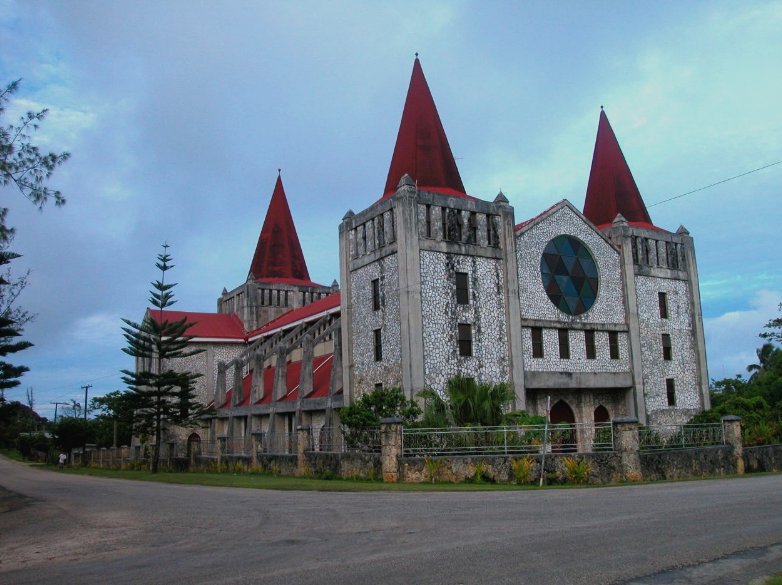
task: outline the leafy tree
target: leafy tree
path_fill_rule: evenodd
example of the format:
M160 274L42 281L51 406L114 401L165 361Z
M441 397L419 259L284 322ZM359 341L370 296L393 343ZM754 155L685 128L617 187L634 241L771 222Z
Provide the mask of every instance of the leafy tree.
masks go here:
M0 401L0 447L13 447L17 445L17 441L20 433L29 432L31 429L40 427L44 421L40 416L29 408L29 406L17 401Z
M777 343L782 343L782 317L778 317L771 320L764 326L768 331L760 333L760 337L770 340ZM778 306L781 313L782 311L782 303Z
M56 168L69 159L70 153L42 153L38 147L31 143L30 133L36 131L49 112L47 108L37 112L28 111L21 116L17 124L0 125L0 185L5 186L13 185L27 198L41 209L49 200L53 200L56 206L63 206L66 201L61 192L47 187L46 183ZM18 79L7 85L0 95L0 119L2 119L12 95L18 91L22 79ZM0 243L9 242L14 230L6 225L7 208L0 208Z
M339 414L342 424L351 429L364 429L378 427L382 418L395 417L401 418L406 425L415 421L421 413L421 409L415 401L406 399L402 390L397 387L381 387L362 395L359 399L354 401L348 406L341 409Z
M94 425L96 437L96 443L98 447L109 447L114 445L114 433L116 424L116 445L129 445L131 440L133 427L134 405L133 396L129 393L117 390L104 395L92 398L90 402L90 410L97 413L91 421Z
M95 430L91 420L86 420L80 417L76 417L62 416L52 428L55 443L59 449L67 453L76 448L82 448L88 443L95 443Z
M156 266L161 272L160 279L153 282L149 300L154 308L148 311L141 323L123 319L125 325L122 329L128 346L122 350L136 359L136 371L122 370L123 380L128 386L130 394L128 400L134 410L134 430L141 435L150 435L154 437L154 445L150 468L154 474L158 471L163 430L167 425L194 426L200 425L211 410L198 402L195 395L194 382L201 374L174 370L175 361L201 353L203 349L193 349L186 331L194 324L185 318L171 321L165 311L175 303L172 290L176 283L166 283L166 273L174 267L170 263L172 258L168 253L169 244L163 244L163 253L158 255Z
M42 208L51 199L58 206L64 205L66 200L60 191L51 189L46 184L55 169L71 157L68 153L44 153L31 142L31 132L36 131L49 112L46 108L38 112L29 111L21 116L17 124L5 124L3 118L12 95L19 90L21 79L8 84L0 93L0 187L14 187L38 207ZM32 317L29 313L12 305L27 283L27 274L19 279L12 279L7 271L0 275L0 359L31 346L29 342L16 340L21 334L24 326ZM19 255L7 249L13 238L14 229L7 225L8 207L0 207L0 266L4 266ZM29 369L24 366L16 366L2 360L0 364L0 398L5 389L12 388L19 384L18 378Z

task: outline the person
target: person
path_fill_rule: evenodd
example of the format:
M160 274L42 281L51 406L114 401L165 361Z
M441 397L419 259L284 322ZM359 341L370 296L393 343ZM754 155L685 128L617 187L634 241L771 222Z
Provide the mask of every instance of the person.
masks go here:
M62 468L64 467L67 460L67 456L65 453L61 452L59 455L59 467Z

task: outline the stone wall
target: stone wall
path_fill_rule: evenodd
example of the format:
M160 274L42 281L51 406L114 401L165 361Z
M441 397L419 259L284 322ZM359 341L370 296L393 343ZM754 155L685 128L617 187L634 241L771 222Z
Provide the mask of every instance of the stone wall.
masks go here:
M375 384L381 383L385 386L401 386L401 341L398 255L393 254L381 258L351 273L351 301L353 309L353 325L351 337L355 376L354 381L354 392L356 397L375 388ZM374 350L374 332L377 328L381 330L382 348L382 361L375 361ZM372 282L375 278L380 281L380 310L373 310Z
M726 445L714 447L706 447L695 449L676 450L640 453L641 469L644 480L654 481L665 480L693 479L738 474L736 459L733 455L731 446Z
M458 375L474 378L479 383L493 383L508 382L509 370L503 284L504 274L501 261L492 258L426 251L421 251L420 256L422 312L424 316L423 326L424 377L426 386L443 392L449 379ZM472 325L472 357L459 356L458 329L459 323ZM468 273L469 304L456 304L456 272Z
M682 424L701 410L700 390L698 386L697 365L693 334L689 284L683 280L640 275L635 277L639 321L644 394L649 424ZM662 334L670 334L672 349L672 360L663 360ZM669 406L667 399L666 378L673 378L675 386L675 406ZM658 293L666 293L669 317L661 319Z
M743 452L743 456L746 472L757 472L782 471L782 445L768 445L766 446L744 447Z

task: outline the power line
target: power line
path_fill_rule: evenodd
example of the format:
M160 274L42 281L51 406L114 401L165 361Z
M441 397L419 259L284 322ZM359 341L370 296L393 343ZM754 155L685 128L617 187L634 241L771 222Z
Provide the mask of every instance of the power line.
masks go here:
M706 186L698 188L688 192L662 200L647 206L648 208L678 199L697 192L722 184L733 180L774 166L782 163L782 160L781 160L754 169L716 182Z

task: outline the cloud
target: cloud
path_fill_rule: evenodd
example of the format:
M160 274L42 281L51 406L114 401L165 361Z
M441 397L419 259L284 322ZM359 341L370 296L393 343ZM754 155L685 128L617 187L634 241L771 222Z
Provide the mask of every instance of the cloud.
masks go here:
M763 342L758 336L767 322L779 314L779 306L782 301L782 295L779 291L759 290L749 301L749 309L729 311L718 316L704 319L709 371L711 379L720 379L746 373L746 366L757 362L756 350Z
M121 325L121 320L119 315L105 312L96 313L77 319L73 325L71 331L71 335L75 341L93 346L101 346L109 348L115 348L122 344Z

